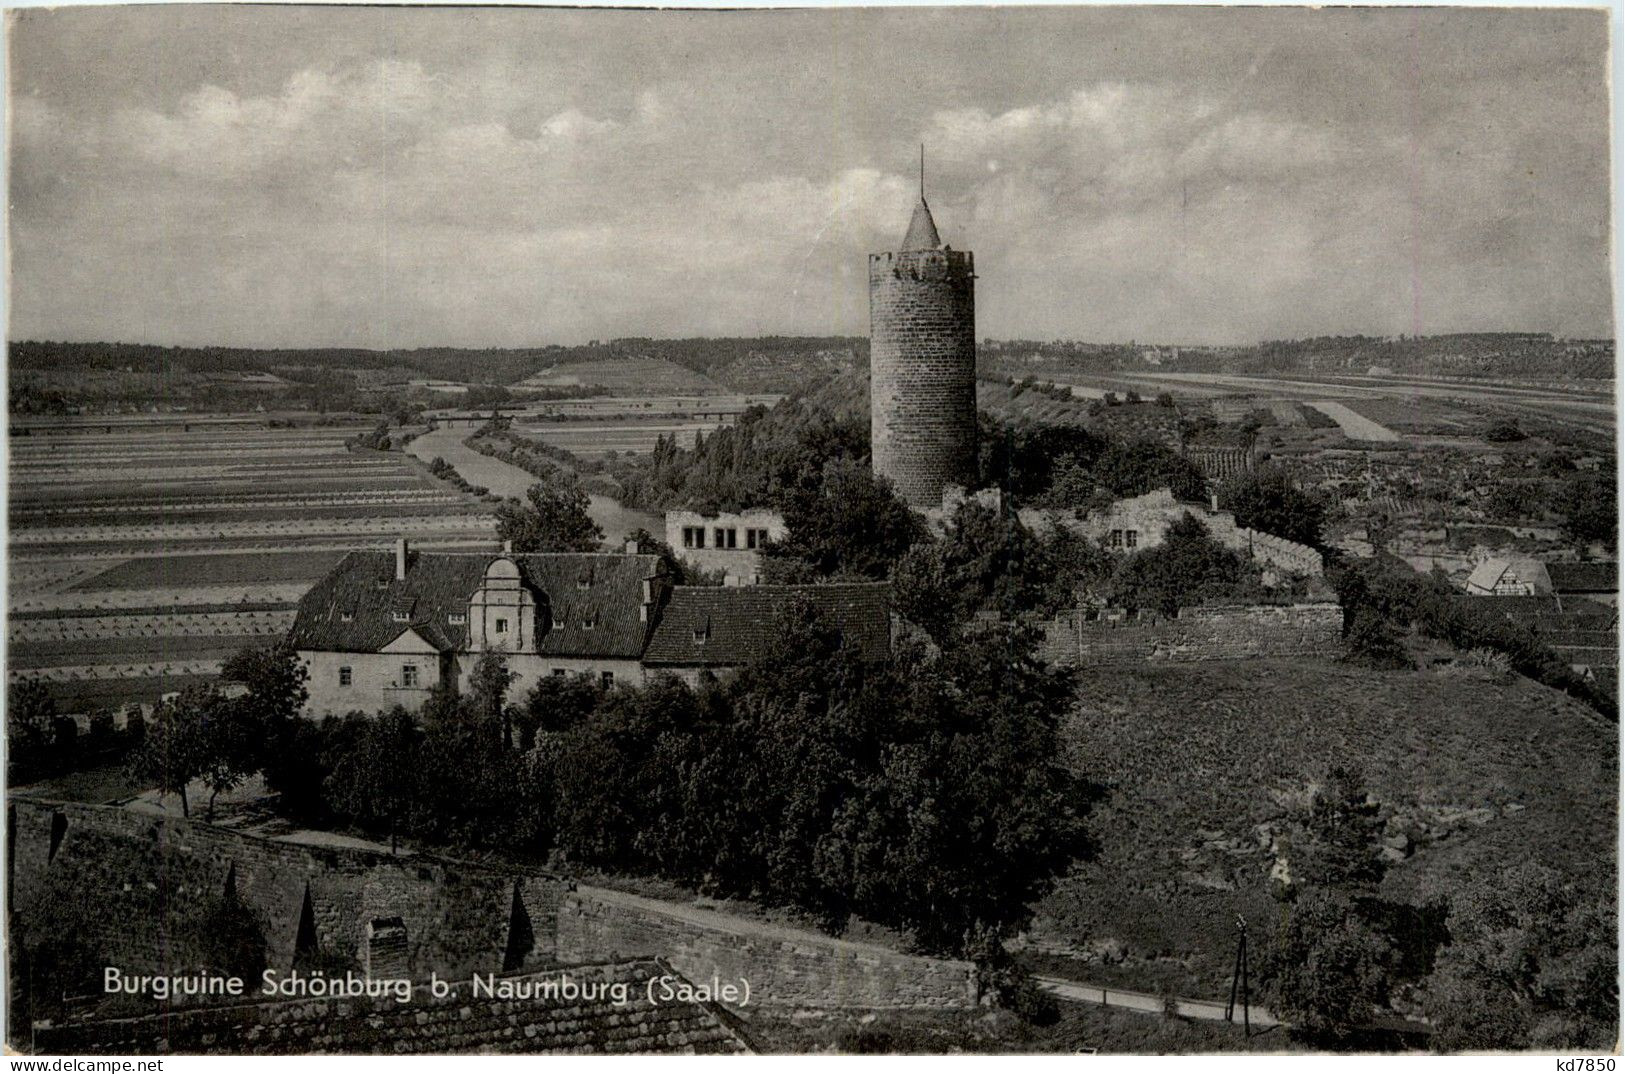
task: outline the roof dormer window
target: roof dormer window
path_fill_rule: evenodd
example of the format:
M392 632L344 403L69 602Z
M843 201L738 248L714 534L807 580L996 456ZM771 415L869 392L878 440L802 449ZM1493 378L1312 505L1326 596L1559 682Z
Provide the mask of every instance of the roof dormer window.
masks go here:
M693 632L693 639L696 644L703 644L708 641L711 635L711 621L708 616L702 623L696 625Z
M462 613L448 613L448 622L453 625L464 625L467 621L466 615Z
M590 569L581 573L578 577L578 588L584 590L591 589L593 582L593 575Z

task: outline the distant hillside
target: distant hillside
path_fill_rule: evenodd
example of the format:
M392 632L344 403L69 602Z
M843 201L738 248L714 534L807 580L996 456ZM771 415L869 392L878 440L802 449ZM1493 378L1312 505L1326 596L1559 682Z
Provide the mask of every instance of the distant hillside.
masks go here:
M709 377L665 359L630 357L562 363L521 381L522 387L554 387L603 386L613 395L703 395L728 394L731 389Z
M1107 786L1104 800L1090 816L1102 850L1097 861L1080 866L1039 907L1030 940L1044 950L1117 941L1129 957L1112 972L1092 965L1086 974L1110 972L1151 988L1163 979L1196 995L1222 995L1229 984L1238 912L1253 923L1255 940L1266 945L1282 907L1270 894L1271 844L1283 817L1338 764L1359 764L1404 859L1390 866L1383 893L1418 904L1495 877L1515 863L1534 860L1584 885L1596 882L1613 891L1618 731L1576 701L1524 678L1481 671L1372 671L1324 660L1283 660L1085 669L1081 675L1080 706L1068 721L1069 750L1080 773Z
M1610 340L1572 340L1541 333L1465 333L1435 336L1329 336L1232 346L1182 346L1148 343L1104 344L1076 341L985 341L979 352L979 366L984 372L1011 375L1062 371L1096 373L1151 368L1167 371L1247 373L1308 373L1364 374L1370 371L1441 376L1481 376L1611 380L1614 376L1614 343Z

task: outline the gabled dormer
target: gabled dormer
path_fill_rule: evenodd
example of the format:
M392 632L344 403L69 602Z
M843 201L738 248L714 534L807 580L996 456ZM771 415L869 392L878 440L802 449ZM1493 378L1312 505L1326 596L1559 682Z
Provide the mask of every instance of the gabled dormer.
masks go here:
M479 586L470 597L468 607L468 647L471 652L495 651L517 653L535 653L538 639L538 597L525 582L518 564L511 558L503 556L493 559L487 566Z

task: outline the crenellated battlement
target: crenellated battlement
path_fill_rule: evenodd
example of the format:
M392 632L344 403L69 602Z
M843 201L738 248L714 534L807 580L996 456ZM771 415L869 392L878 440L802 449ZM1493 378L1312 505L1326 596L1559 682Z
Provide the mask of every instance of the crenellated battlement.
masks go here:
M974 255L970 252L943 248L939 249L879 253L869 255L869 266L871 285L889 276L918 279L974 278Z

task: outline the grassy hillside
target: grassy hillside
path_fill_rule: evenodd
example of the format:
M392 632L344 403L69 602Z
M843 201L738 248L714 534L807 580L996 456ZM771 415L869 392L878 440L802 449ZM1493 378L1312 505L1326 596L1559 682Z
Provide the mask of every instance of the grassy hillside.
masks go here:
M1266 945L1281 909L1270 893L1271 845L1283 819L1335 765L1359 765L1396 842L1409 841L1408 856L1390 865L1384 894L1420 904L1497 873L1514 863L1532 859L1579 879L1615 873L1616 729L1576 702L1526 679L1475 671L1375 672L1323 660L1281 660L1085 670L1080 687L1081 705L1069 718L1070 762L1106 787L1092 826L1100 845L1099 860L1079 867L1040 906L1031 936L1033 962L1102 981L1155 987L1164 981L1192 995L1220 996L1229 985L1236 913L1247 915L1255 942Z

